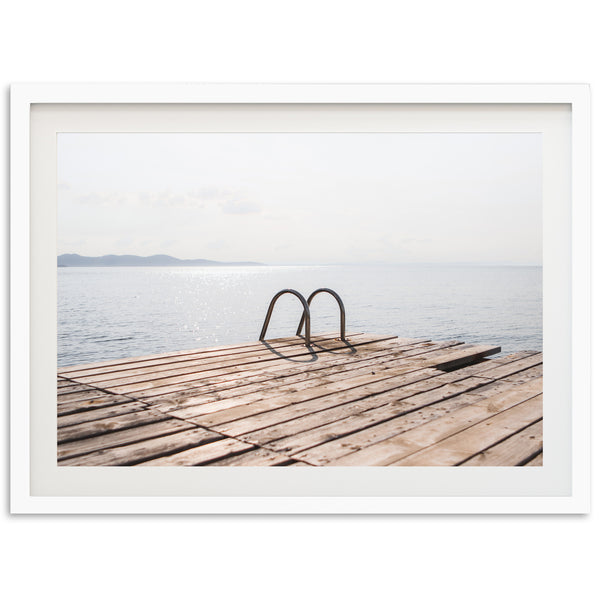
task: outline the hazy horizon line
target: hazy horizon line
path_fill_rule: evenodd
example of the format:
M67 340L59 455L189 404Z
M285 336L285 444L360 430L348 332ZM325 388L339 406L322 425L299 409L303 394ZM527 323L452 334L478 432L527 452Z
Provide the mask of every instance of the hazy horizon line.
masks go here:
M528 263L497 261L385 261L355 261L345 262L335 261L313 262L296 261L278 262L267 262L259 260L240 259L232 260L212 258L192 259L183 259L164 253L157 253L145 255L133 254L120 254L110 253L94 256L80 254L76 252L63 252L57 255L57 259L61 256L70 254L80 256L86 258L101 258L107 256L133 256L141 258L148 258L156 256L166 256L180 260L205 260L211 262L220 262L224 263L239 262L254 262L261 263L261 266L295 266L299 267L332 266L388 266L403 265L440 266L444 265L451 266L499 266L522 267L542 267L544 264L536 263Z

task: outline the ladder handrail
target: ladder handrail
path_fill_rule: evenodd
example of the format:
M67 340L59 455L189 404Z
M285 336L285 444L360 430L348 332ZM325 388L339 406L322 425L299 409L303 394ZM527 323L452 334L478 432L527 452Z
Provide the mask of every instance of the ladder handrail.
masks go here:
M269 306L261 332L259 337L259 341L264 341L265 336L276 301L283 295L287 293L294 294L301 302L303 306L302 324L306 321L305 336L305 345L310 346L310 310L309 305L303 295L297 291L292 289L284 289L279 292L273 297ZM300 335L299 331L296 335Z
M345 310L344 305L340 296L333 290L329 288L319 288L311 293L307 301L308 306L310 307L311 302L316 295L324 292L328 293L334 297L337 301L340 309L340 334L341 340L345 340ZM300 335L302 328L304 324L305 320L304 314L303 314L300 321L296 334L296 335Z

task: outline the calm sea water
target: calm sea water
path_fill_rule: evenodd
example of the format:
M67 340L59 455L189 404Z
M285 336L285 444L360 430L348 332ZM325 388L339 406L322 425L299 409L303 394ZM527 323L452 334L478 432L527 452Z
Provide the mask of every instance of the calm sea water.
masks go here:
M247 342L257 340L270 299L279 290L292 287L307 296L317 287L331 287L340 294L346 307L347 331L377 333L437 340L459 339L465 342L501 345L503 353L542 349L542 267L396 266L322 266L300 267L62 268L58 269L58 365L62 366L164 352ZM299 301L288 294L278 300L266 338L294 335L301 313ZM312 334L339 329L339 314L335 299L322 293L311 304Z

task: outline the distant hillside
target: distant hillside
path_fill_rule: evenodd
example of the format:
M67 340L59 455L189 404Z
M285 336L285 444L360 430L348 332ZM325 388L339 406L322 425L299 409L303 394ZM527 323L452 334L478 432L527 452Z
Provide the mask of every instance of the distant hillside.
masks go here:
M202 259L179 259L166 255L156 255L145 257L133 255L107 255L99 257L88 257L75 254L63 254L57 257L57 265L60 267L105 267L156 266L259 266L263 263L253 262L221 262Z

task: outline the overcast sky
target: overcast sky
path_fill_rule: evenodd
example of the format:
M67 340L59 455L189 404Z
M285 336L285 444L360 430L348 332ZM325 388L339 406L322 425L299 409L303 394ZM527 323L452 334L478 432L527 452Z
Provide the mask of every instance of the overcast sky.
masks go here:
M107 254L167 254L180 258L202 258L223 261L258 261L271 264L307 264L381 262L463 262L541 265L542 255L542 140L540 134L227 134L58 134L58 252L97 256Z

